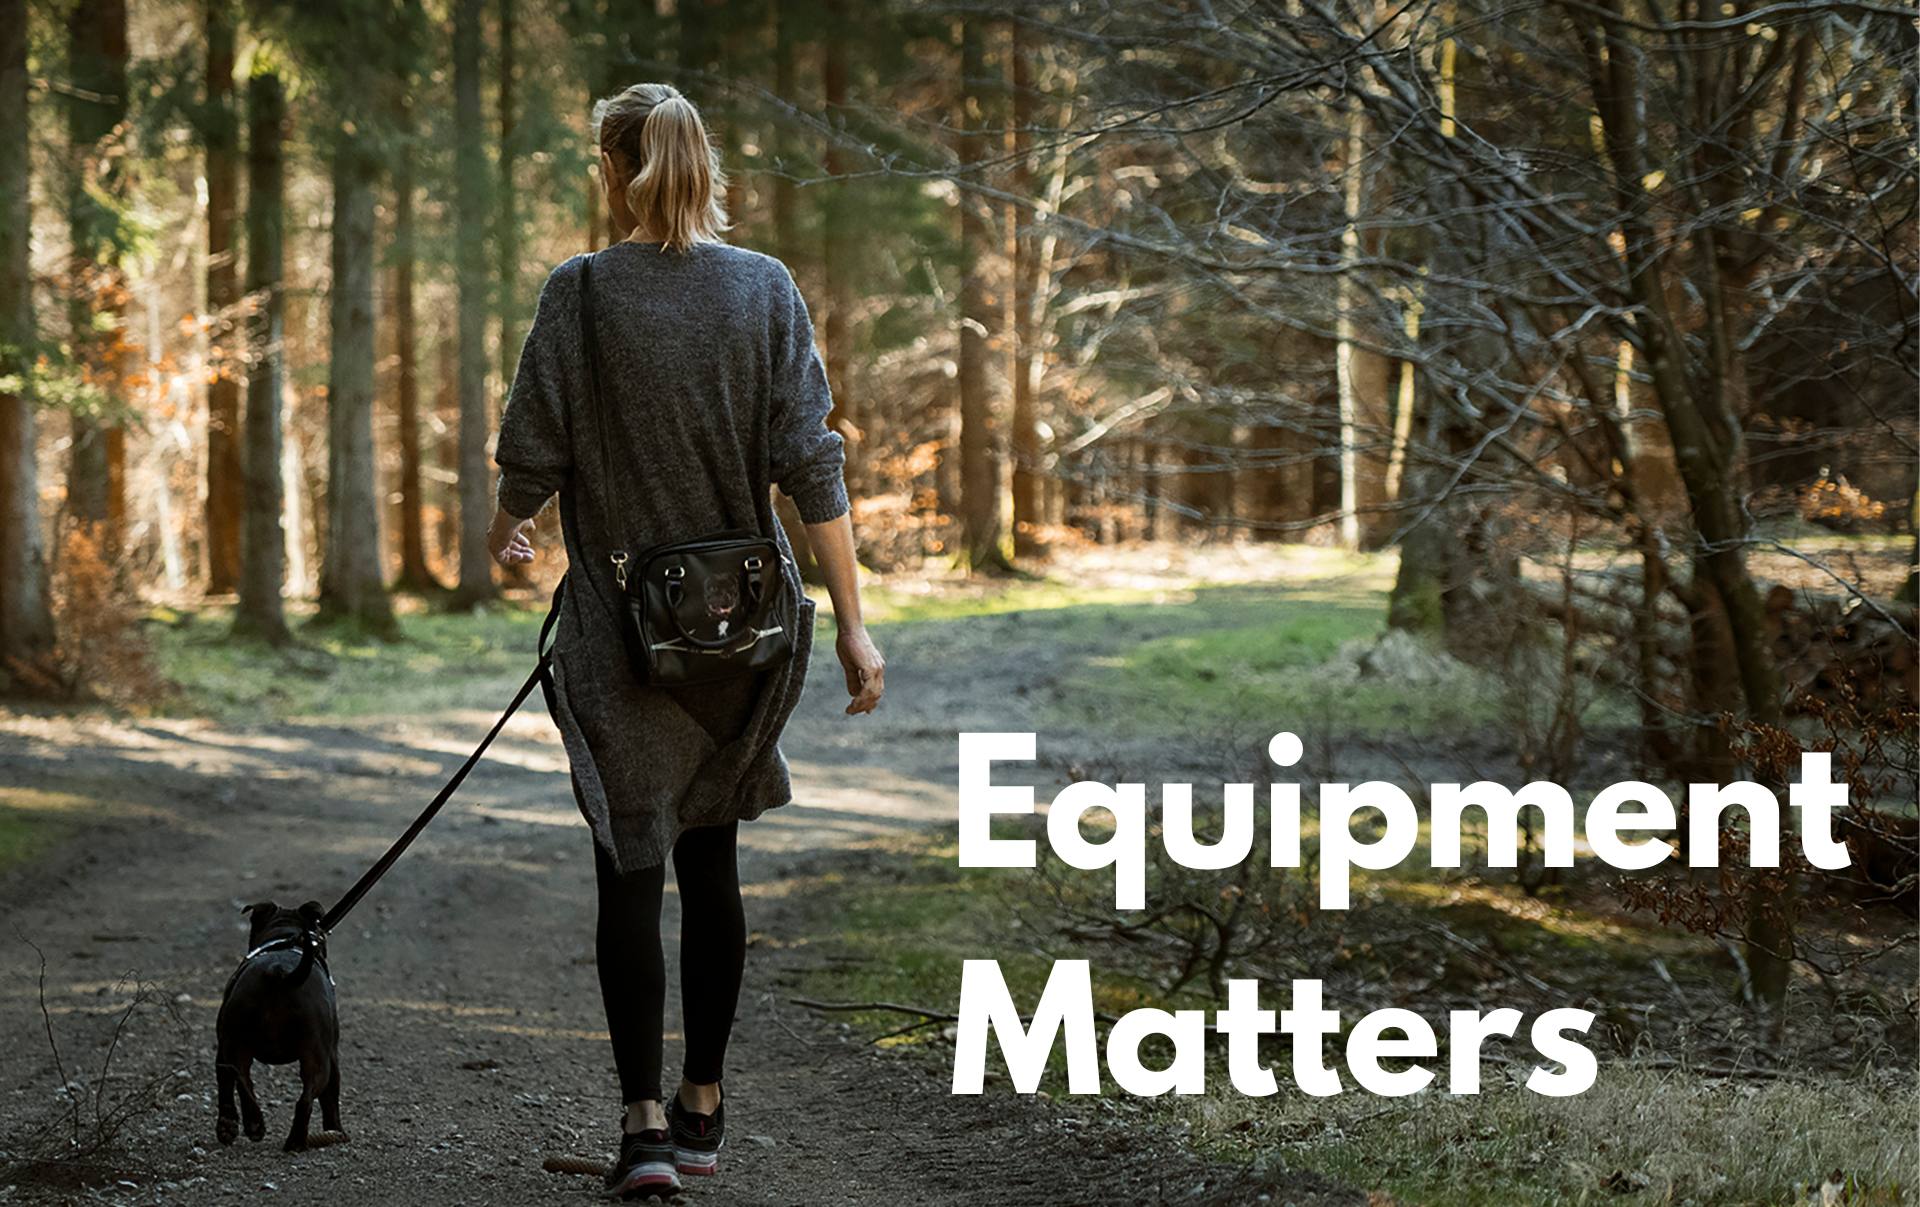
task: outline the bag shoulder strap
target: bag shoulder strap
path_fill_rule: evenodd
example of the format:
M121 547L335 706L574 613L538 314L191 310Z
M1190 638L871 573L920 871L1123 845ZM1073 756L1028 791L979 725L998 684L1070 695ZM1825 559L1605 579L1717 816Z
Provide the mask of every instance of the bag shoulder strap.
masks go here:
M620 547L609 553L617 582L622 589L626 588L629 553L621 528L624 515L620 503L614 470L609 423L600 385L599 356L591 276L596 253L589 253L582 262L580 274L580 323L588 380L588 403L596 418L602 478L609 511L609 528Z

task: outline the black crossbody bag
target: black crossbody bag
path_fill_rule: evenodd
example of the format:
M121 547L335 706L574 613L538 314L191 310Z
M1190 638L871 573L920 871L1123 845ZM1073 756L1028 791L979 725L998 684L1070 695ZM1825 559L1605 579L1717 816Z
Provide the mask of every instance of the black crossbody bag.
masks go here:
M620 626L634 675L652 686L674 686L723 680L774 669L792 659L797 608L794 591L782 570L783 556L776 541L747 530L729 530L651 547L630 558L611 447L606 406L600 390L589 255L581 267L580 315L589 379L589 403L596 416L603 476L607 484L610 529L618 545L609 555L619 601Z

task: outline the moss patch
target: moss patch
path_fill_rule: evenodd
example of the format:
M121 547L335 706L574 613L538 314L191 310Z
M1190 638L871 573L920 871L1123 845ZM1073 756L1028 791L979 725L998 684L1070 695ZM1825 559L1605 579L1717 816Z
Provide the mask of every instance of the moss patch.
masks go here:
M0 787L0 872L38 857L66 838L78 832L86 820L100 811L102 805L94 798L69 792L56 792L28 788Z
M470 614L422 613L399 618L400 641L369 640L346 628L301 628L298 646L283 650L231 634L231 617L223 609L181 614L170 622L149 625L158 666L180 692L164 709L234 720L265 721L305 717L425 714L453 709L501 707L532 666L543 608L498 608Z

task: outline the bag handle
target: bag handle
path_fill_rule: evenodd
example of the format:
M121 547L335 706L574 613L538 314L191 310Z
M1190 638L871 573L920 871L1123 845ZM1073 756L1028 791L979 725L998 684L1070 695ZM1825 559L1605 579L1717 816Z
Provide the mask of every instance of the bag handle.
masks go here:
M742 594L750 603L746 625L740 633L711 639L698 637L689 632L679 613L679 606L684 596L683 567L677 575L670 567L666 587L667 613L681 640L698 649L711 651L720 650L750 642L749 637L758 628L754 618L760 614L765 595L763 578L766 562L755 554L744 561L739 572Z
M596 253L589 252L582 263L580 277L580 323L587 367L589 404L596 417L602 476L608 504L608 526L619 545L609 555L617 584L623 591L627 588L629 553L619 527L624 513L617 497L617 479L614 473L609 424L601 395L598 365L598 345L591 284L591 271Z

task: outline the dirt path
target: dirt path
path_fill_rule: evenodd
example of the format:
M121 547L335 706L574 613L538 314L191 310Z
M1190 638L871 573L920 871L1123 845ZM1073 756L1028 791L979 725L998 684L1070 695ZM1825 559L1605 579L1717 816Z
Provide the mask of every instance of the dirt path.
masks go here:
M88 1096L135 975L153 994L130 1015L117 1048L107 1098L160 1079L156 1104L129 1120L111 1159L39 1167L29 1179L0 1187L0 1203L515 1203L589 1201L598 1183L541 1170L551 1154L603 1155L618 1109L592 961L589 838L572 805L557 739L537 704L510 726L489 763L332 940L343 1024L343 1114L352 1142L290 1157L279 1150L294 1091L284 1069L260 1077L269 1142L224 1149L213 1142L212 1028L221 985L244 945L239 905L262 898L331 900L385 845L490 721L491 695L453 717L253 726L16 716L0 719L0 776L13 789L124 801L119 819L0 883L0 1156L57 1111L60 1080L46 1042L31 940L46 954L46 998L67 1074ZM881 715L856 723L839 716L834 668L821 660L789 739L800 800L742 830L752 948L728 1076L733 1134L725 1175L690 1187L687 1199L718 1204L1061 1204L1102 1202L1334 1203L1358 1198L1304 1175L1253 1176L1188 1155L1177 1142L1100 1103L1049 1104L1000 1092L962 1100L921 1064L887 1056L785 1001L801 955L781 942L818 903L807 884L864 845L950 820L955 729L1007 727L1006 702L1044 693L1060 647L1000 617L961 641L951 625L890 647L889 704Z

